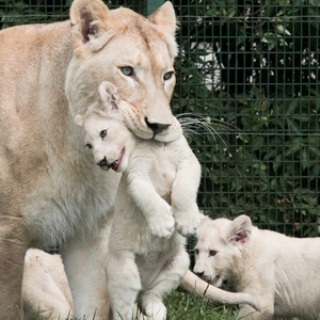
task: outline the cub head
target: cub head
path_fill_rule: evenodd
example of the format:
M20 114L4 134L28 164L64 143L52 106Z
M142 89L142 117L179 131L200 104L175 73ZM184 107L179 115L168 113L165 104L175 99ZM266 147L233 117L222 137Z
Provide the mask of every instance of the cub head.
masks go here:
M193 271L209 283L215 286L220 287L224 281L232 280L234 277L239 276L243 254L243 252L250 243L252 227L251 219L245 215L241 215L232 221L224 218L213 220L204 216L196 231L197 239L197 243L195 247L195 263Z
M84 143L86 147L92 151L95 161L102 169L107 170L110 168L118 172L122 172L127 168L129 155L134 143L133 136L123 123L123 120L119 110L120 101L117 94L116 88L109 82L103 82L99 85L98 92L98 97L95 103L90 106L84 115L76 115L75 119L76 123L82 127L84 131Z
M95 90L102 81L107 80L113 83L117 87L120 98L127 102L127 108L122 111L126 125L135 135L143 139L154 139L158 141L167 142L175 140L176 136L171 134L170 127L174 126L176 121L171 112L170 101L175 84L175 74L173 63L178 51L175 40L176 18L172 4L168 1L146 19L140 15L126 8L111 10L100 0L74 0L70 10L71 31L73 47L73 55L68 67L65 88L70 110L73 117L77 114L83 114L86 110L87 106L93 104L95 97Z

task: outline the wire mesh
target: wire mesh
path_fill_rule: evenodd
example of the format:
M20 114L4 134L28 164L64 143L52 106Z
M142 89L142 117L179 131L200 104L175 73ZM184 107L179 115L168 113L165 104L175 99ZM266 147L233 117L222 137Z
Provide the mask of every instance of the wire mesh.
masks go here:
M203 175L198 200L200 208L212 216L234 216L244 213L250 215L255 224L296 236L314 236L319 234L319 165L320 151L319 128L319 9L318 1L294 0L196 0L188 1L181 0L173 2L179 21L177 39L181 52L176 60L177 82L172 103L174 111L184 119L191 114L196 119L185 130L191 144L203 167ZM0 0L0 27L5 28L16 24L53 21L66 19L71 0L30 1L14 1ZM148 1L104 1L112 8L124 5L146 15L148 11Z

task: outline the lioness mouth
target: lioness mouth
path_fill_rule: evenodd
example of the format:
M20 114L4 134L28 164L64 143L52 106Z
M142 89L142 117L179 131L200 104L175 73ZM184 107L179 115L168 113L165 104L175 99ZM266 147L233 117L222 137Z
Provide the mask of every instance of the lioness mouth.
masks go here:
M115 171L117 171L119 167L121 164L123 157L125 153L125 146L121 151L119 156L117 160L112 163L109 167L110 168Z

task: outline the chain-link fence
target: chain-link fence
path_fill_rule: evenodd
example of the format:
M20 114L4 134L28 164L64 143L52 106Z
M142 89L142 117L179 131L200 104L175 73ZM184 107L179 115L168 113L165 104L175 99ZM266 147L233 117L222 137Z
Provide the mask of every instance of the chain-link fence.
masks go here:
M186 130L192 146L203 166L203 177L199 195L199 206L214 217L221 216L233 216L243 213L250 215L256 224L293 235L302 236L318 236L319 184L320 136L319 127L319 85L320 7L317 0L188 0L173 1L180 22L177 37L181 53L176 61L177 83L172 104L175 114L193 114L194 120ZM14 1L0 0L0 27L4 28L15 24L53 21L67 19L71 0L59 0L41 1L32 0ZM161 4L162 0L150 1L105 1L110 7L127 6L145 15ZM180 120L186 123L186 115Z

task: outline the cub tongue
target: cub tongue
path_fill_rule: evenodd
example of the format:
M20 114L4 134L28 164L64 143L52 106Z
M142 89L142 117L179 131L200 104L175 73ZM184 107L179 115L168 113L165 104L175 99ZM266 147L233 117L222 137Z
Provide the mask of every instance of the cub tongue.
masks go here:
M119 156L117 160L111 164L111 168L115 171L117 171L117 170L121 164L125 151L125 149L124 147L121 151Z

